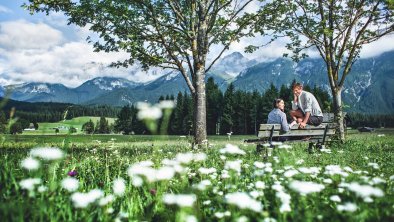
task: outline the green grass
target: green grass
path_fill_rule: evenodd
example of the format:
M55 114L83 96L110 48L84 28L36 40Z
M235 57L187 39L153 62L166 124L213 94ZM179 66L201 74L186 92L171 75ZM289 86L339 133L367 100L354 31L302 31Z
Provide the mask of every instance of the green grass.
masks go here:
M46 122L42 122L38 123L39 127L38 130L32 131L24 131L23 134L28 135L56 135L55 130L54 128L63 127L67 127L67 129L60 129L59 134L68 134L68 130L66 130L70 127L73 127L77 129L77 133L75 134L82 134L84 133L80 130L82 129L82 125L87 122L91 119L95 125L98 120L99 122L100 117L93 117L86 116L82 117L77 117L70 120L66 120L53 123ZM106 118L109 124L110 124L114 123L115 119L116 118Z
M273 155L264 160L260 153L255 153L255 144L243 144L242 140L253 136L231 136L230 141L227 136L210 136L208 148L199 150L191 148L190 137L171 136L73 135L66 136L28 135L8 136L0 149L0 179L1 183L0 214L3 221L160 221L186 221L187 216L192 216L201 221L236 221L247 218L247 221L262 221L269 218L279 221L391 221L394 217L394 129L380 129L373 133L359 133L350 130L346 144L332 144L330 153L316 151L310 155L306 150L307 143L294 143L290 149L274 149ZM100 189L107 196L113 193L113 181L120 176L125 180L126 189L123 196L115 196L113 200L101 207L98 200L84 208L77 208L71 199L72 193L62 188L61 182L63 178L67 178L67 172L75 168L77 174L76 179L80 182L77 192L86 193L93 189ZM185 161L176 168L183 169L167 180L150 182L143 177L144 183L140 186L133 185L134 176L130 177L127 173L130 166L145 160L153 161L153 169L159 169L169 160ZM41 166L38 171L27 171L21 167L21 161L29 155L30 148L39 146L58 146L66 155L59 161L46 161L40 160ZM226 195L241 192L262 205L262 209L257 212L247 208L241 208L226 200ZM167 204L163 201L164 194L192 194L197 197L192 207ZM292 181L305 181L325 186L318 192L302 195L291 186ZM48 190L41 193L36 188L30 192L21 188L20 181L27 178L40 178ZM366 193L349 189L356 184L369 188L381 190L383 194L366 199L359 195ZM219 151L228 143L236 145L246 153L242 155L223 154ZM203 161L197 161L186 163L187 157L176 157L180 153L192 155L198 153L205 153L208 157ZM278 183L290 198L290 212L281 212L284 194L278 191ZM341 211L337 208L347 203L355 204L358 208L353 212ZM330 165L337 165L343 174L330 175L325 172ZM195 187L203 181L212 183L201 191ZM201 168L213 168L216 172L204 174ZM329 199L335 194L342 199L339 203ZM316 174L304 173L308 169L319 169ZM255 187L258 181L265 183L265 188ZM237 161L241 161L239 174L235 170ZM159 176L165 175L167 171L163 169ZM287 175L293 170L297 171L295 175ZM248 201L239 199L240 204Z

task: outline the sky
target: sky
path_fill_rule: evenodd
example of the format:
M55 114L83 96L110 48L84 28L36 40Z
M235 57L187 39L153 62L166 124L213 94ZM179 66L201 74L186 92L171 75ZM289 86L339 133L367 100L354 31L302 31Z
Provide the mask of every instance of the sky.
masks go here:
M127 53L114 53L94 52L91 44L87 43L86 38L94 34L85 27L78 27L74 25L67 25L67 18L61 13L52 13L48 16L41 13L32 15L20 6L28 0L0 0L0 86L29 82L60 83L68 87L76 87L91 79L104 76L125 78L137 82L149 82L168 72L155 68L145 72L136 65L126 68L109 68L108 65L112 62L121 61L128 58ZM261 43L261 38L246 38L233 44L224 56L236 51L251 59L256 59L260 61L267 61L281 57L286 50L284 41L277 41L252 54L244 53L244 47L252 43ZM394 34L364 47L361 54L361 58L375 56L387 51L394 50ZM209 59L219 52L222 47L216 46L210 49ZM250 10L256 9L256 5L250 4ZM310 57L316 56L316 53L311 52Z

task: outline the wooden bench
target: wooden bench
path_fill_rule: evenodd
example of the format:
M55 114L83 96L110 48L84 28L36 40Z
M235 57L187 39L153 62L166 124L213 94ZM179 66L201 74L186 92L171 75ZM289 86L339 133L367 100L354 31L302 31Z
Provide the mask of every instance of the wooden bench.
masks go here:
M299 129L299 125L297 124L292 127L290 131L286 132L281 132L281 124L261 124L257 133L257 139L248 139L244 142L251 143L257 143L256 151L259 152L263 151L265 147L262 144L266 144L272 148L274 147L273 144L274 141L292 142L309 142L308 152L312 152L314 148L320 149L324 148L326 144L332 140L332 136L335 135L336 128L336 124L333 123L333 114L325 113L323 117L323 123L318 126L306 125L305 129ZM267 152L267 149L264 150Z

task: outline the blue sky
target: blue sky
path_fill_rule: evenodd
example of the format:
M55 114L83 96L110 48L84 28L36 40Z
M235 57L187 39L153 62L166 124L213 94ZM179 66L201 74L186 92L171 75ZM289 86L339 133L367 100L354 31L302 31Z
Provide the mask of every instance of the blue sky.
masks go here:
M38 82L61 83L69 87L75 87L90 79L101 76L120 77L139 82L146 82L154 79L167 72L156 68L144 72L136 65L132 67L118 69L108 67L109 63L128 58L127 53L95 53L92 46L85 41L88 36L93 34L85 27L67 26L67 19L62 13L51 13L48 17L44 14L31 14L20 7L25 0L0 0L0 86L27 82ZM243 54L249 58L264 61L281 57L286 50L283 42L278 41L252 54ZM394 50L394 34L364 47L361 57L371 57L390 50ZM235 51L242 52L246 45L258 42L262 39L256 38L252 39L244 39L240 42L232 45L226 55ZM215 56L222 47L216 46L211 49L210 54ZM256 5L251 4L250 9L255 9Z

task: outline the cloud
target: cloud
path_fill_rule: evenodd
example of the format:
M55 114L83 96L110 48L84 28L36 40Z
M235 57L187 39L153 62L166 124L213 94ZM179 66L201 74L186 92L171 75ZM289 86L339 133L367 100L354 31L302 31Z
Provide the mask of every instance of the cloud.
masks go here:
M23 50L38 49L44 49L44 50L59 44L63 41L61 32L43 23L34 24L24 20L19 20L15 21L4 22L0 23L0 47L10 50L15 50L19 49Z
M12 13L12 10L4 6L0 5L0 13Z
M394 50L394 34L393 34L382 37L381 39L366 45L364 45L361 51L360 56L362 58L367 58L377 56L385 52L391 51Z

